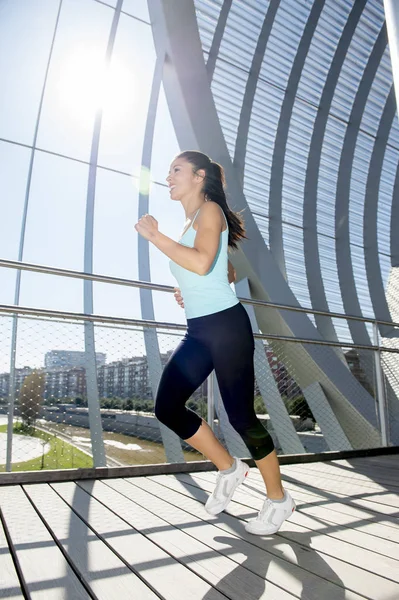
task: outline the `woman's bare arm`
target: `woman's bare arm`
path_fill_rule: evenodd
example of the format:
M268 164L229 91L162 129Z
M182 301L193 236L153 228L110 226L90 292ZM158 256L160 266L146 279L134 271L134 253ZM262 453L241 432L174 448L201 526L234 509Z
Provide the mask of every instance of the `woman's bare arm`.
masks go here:
M184 268L200 275L205 275L210 269L216 256L219 245L220 235L223 224L223 220L220 208L216 203L208 202L201 207L200 213L197 219L198 227L193 248L189 248L175 241L158 231L158 225L155 219L149 215L142 217L135 227L140 234L151 242L167 256L176 263Z

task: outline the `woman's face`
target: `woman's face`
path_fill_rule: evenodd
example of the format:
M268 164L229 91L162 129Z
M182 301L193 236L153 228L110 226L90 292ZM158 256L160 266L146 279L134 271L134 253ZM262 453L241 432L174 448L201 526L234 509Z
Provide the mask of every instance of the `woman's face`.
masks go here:
M176 158L172 163L166 180L169 186L170 194L170 199L179 201L186 196L192 195L192 193L200 189L203 177L199 174L195 174L193 170L193 165L184 159Z

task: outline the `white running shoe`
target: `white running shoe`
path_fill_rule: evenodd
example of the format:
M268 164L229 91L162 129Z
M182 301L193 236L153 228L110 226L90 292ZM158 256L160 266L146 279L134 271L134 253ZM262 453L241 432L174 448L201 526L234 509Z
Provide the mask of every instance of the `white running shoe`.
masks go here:
M295 502L287 491L285 491L285 500L282 502L276 502L268 498L267 497L262 508L259 512L257 518L253 519L246 523L245 528L247 532L257 535L270 535L276 533L280 528L284 521L288 519L293 513L296 507Z
M219 472L217 478L216 486L213 492L209 497L206 503L205 508L208 513L214 516L222 512L226 508L232 497L237 487L244 481L248 474L250 469L247 464L235 457L236 464L236 468L233 472L226 474Z

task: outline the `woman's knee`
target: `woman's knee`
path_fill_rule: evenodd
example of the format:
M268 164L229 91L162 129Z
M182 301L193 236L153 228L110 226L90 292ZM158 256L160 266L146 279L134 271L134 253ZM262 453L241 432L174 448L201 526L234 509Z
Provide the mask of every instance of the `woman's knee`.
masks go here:
M254 460L260 460L274 450L274 443L269 433L258 419L253 422L246 422L241 419L237 419L230 422L233 427L242 438L251 455Z
M155 415L159 422L166 426L177 434L181 438L185 440L190 438L197 432L202 421L200 417L192 411L187 409L184 405L180 407L171 407L170 403L164 402L158 398L155 405Z

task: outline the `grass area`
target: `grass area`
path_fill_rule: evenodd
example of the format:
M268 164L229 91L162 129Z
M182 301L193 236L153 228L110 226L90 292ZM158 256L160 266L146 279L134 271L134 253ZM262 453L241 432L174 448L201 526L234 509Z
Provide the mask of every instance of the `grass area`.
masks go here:
M64 423L43 422L43 427L53 430L47 433L36 428L30 432L23 430L20 423L14 424L14 432L19 435L29 435L42 439L50 444L50 451L44 455L44 463L42 467L42 457L19 463L13 463L13 471L43 470L50 469L64 469L93 467L92 458L71 444L57 436L62 435L68 438L77 437L82 441L90 439L89 429L63 424ZM107 457L114 459L124 466L154 464L168 462L165 453L163 444L118 433L103 431L105 450ZM199 452L183 450L184 461L202 460L204 457ZM142 450L129 450L129 444L138 444ZM5 433L8 425L2 425L0 429L0 433ZM0 465L0 472L5 471L5 465ZM114 442L119 442L115 447ZM37 426L42 424L38 421Z
M13 463L12 468L13 471L27 471L57 469L85 468L93 466L92 458L72 445L53 435L37 429L28 432L32 437L39 438L50 444L50 448L48 452L42 456L23 462L17 463ZM21 428L19 424L14 426L15 435L28 435ZM0 427L0 433L5 433L7 430L7 424ZM0 472L5 472L5 465L0 465Z
M106 456L117 461L124 466L154 464L168 462L162 441L157 442L140 438L126 434L103 430L102 434L105 448ZM40 421L37 425L41 425L55 434L61 434L69 438L74 438L83 442L86 447L90 447L90 433L88 429L64 423L46 422ZM205 457L194 450L191 451L183 450L184 461L190 461L201 460ZM141 448L136 450L131 449L131 444L136 444ZM88 444L84 443L87 440Z

